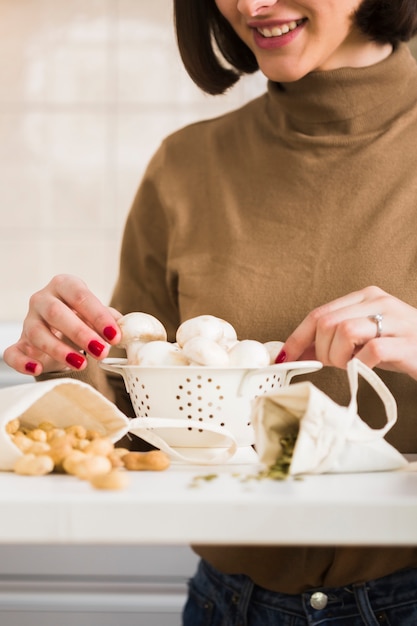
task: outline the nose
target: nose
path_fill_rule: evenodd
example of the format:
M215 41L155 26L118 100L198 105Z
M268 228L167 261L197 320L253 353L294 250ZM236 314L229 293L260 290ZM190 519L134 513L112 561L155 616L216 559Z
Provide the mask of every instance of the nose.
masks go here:
M247 15L253 17L263 13L267 11L272 6L276 4L280 0L238 0L237 7L238 9L243 15Z

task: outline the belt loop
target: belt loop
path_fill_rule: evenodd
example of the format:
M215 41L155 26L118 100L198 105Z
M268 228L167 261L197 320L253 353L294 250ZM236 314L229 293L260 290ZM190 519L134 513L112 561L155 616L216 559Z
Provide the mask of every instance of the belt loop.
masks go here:
M368 595L368 592L366 587L366 583L361 583L359 584L354 584L353 589L356 601L357 606L359 610L361 616L366 626L381 626L376 618L371 606Z
M247 578L243 584L240 591L239 598L236 609L237 609L237 613L238 619L235 626L249 626L247 621L248 617L247 615L248 609L249 604L251 600L254 588L254 584L250 578Z

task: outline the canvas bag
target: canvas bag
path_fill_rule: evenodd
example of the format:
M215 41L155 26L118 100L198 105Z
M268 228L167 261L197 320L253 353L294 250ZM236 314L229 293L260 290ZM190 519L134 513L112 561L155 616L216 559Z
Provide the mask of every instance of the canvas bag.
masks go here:
M196 450L187 456L179 454L166 445L156 432L157 428L152 418L136 418L130 419L102 394L86 383L70 378L59 378L38 382L33 382L0 389L0 471L11 471L15 463L23 454L13 442L6 429L8 423L18 418L23 426L37 427L41 422L52 422L55 426L63 428L72 424L84 426L115 442L130 432L135 434L164 451L175 461L205 465L230 461L236 451L236 442L231 434L220 428L213 425L207 425L205 436L211 445L205 450ZM160 418L157 425L166 429L184 428L184 421ZM210 446L225 446L218 449Z
M64 427L73 424L83 425L87 428L99 432L101 436L110 438L114 442L121 438L127 431L129 422L128 418L111 402L88 384L70 378L62 378L39 382L34 382L0 389L0 470L6 471L13 469L15 463L23 454L13 442L6 430L7 424L18 417L22 425L37 427L40 423L49 421L58 427Z
M340 406L310 382L300 382L279 390L274 393L259 397L253 402L252 421L255 432L255 446L262 463L269 467L275 463L282 453L281 439L283 435L297 433L294 449L289 471L289 475L331 473L370 472L404 468L409 464L404 456L383 438L397 421L397 407L394 397L376 373L357 359L352 359L347 365L347 374L350 388L351 398L348 407ZM362 420L357 412L358 378L360 374L374 389L384 404L387 420L385 426L374 430Z

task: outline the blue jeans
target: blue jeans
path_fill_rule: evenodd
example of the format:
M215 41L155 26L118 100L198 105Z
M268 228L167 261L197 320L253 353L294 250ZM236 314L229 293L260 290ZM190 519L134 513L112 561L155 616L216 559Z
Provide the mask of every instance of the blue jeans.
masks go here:
M183 626L417 626L417 569L405 570L373 581L336 588L325 588L318 590L310 590L299 595L290 595L269 591L253 584L249 578L243 575L226 575L219 572L204 561L200 561L197 572L189 583L189 595L183 611Z

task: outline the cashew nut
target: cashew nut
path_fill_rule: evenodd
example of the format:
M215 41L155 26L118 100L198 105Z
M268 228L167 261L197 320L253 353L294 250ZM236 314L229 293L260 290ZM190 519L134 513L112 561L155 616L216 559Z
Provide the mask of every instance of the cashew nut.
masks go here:
M162 471L168 468L170 464L170 459L165 453L159 450L152 450L148 452L130 452L124 455L122 458L123 463L126 469L133 471Z

